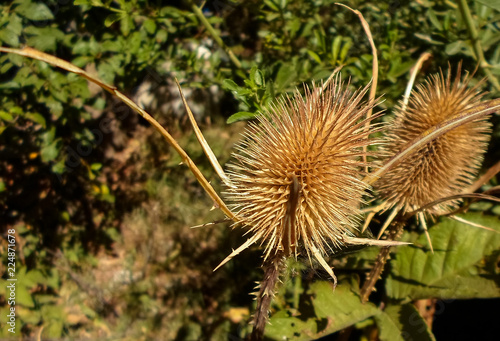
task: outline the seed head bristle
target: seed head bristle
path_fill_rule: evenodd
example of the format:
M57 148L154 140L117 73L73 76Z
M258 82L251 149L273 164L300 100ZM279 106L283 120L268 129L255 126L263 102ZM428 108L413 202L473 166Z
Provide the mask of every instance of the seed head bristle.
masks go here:
M265 259L280 252L287 256L296 255L304 248L309 258L313 255L318 259L330 249L343 246L343 234L359 225L360 207L368 186L361 181L366 163L362 162L363 147L376 143L369 135L380 129L372 124L366 131L364 116L375 105L361 100L367 91L367 87L352 93L338 77L324 89L313 85L312 90L305 86L305 99L297 91L292 98L284 98L258 118L258 123L250 123L244 135L244 140L237 145L234 160L229 166L228 174L233 185L225 193L231 208L241 223L248 227L248 233L259 236L261 244L265 244Z
M407 212L444 197L458 194L473 181L481 165L489 140L490 124L483 118L456 128L426 145L417 152L406 159L380 179L377 185L381 198L388 203L387 208L396 207ZM459 65L455 79L451 81L451 68L445 78L442 72L432 76L413 92L405 109L397 108L394 122L387 134L388 138L384 148L389 158L395 155L404 145L432 127L480 103L484 93L477 90L480 83L473 87L468 87L471 78L468 73L461 79ZM431 214L438 215L449 213L458 207L460 200L456 200L437 205L426 211Z

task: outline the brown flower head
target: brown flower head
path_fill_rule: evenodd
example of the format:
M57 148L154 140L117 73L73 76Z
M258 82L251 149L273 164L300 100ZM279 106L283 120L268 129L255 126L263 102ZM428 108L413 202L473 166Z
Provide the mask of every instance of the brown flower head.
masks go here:
M489 139L490 124L484 119L480 119L454 129L426 145L390 171L379 180L377 185L380 195L387 203L387 207L394 207L405 212L413 210L439 199L460 193L475 177L480 167ZM403 146L417 137L425 131L460 113L480 103L484 94L478 91L477 86L468 87L470 79L468 73L461 81L459 65L455 79L451 81L451 69L445 78L442 73L433 76L411 94L407 108L402 106L397 109L394 122L388 133L388 142L385 148L389 157L395 155ZM456 200L434 206L427 211L436 215L448 213L457 208L460 201Z
M257 123L251 123L244 134L244 140L238 145L228 172L232 185L227 189L226 198L232 203L230 207L241 223L248 227L252 238L225 260L238 253L253 242L260 240L261 244L265 244L265 259L280 252L287 256L296 255L304 249L310 259L313 254L326 269L322 254L343 246L345 234L359 224L360 207L368 186L361 181L364 174L363 147L375 143L368 136L378 129L372 125L365 131L364 124L374 118L364 120L365 115L375 104L362 101L368 87L353 93L337 78L325 87L305 88L305 100L297 91L293 98L283 99L269 111L260 116Z

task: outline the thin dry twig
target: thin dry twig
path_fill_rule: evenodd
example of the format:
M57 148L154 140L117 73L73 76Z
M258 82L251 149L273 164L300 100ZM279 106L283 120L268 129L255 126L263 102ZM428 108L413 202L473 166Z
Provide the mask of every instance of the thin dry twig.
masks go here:
M410 77L410 79L407 85L407 87L404 94L403 100L403 104L401 110L403 111L405 110L408 103L409 99L416 77L422 66L425 61L426 61L433 56L429 52L424 52L419 58L416 63L411 70Z

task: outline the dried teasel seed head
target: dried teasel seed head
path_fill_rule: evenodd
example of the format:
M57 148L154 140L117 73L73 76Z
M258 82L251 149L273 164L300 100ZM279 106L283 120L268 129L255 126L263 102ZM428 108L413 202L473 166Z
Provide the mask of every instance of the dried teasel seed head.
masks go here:
M483 118L458 127L429 143L391 170L378 181L377 188L382 199L388 203L387 207L395 207L406 212L419 208L438 199L461 193L474 179L481 165L488 144L491 125ZM468 73L461 79L460 64L455 79L451 80L451 67L445 78L442 72L432 76L411 94L407 108L397 107L395 119L388 133L388 142L384 147L389 157L395 155L404 145L418 136L428 129L480 103L484 94L477 90L479 85L468 87L471 78ZM457 208L461 200L456 200L436 205L426 211L431 214L439 215L448 213Z
M228 174L232 184L225 194L235 215L249 230L250 242L234 252L234 255L252 242L258 241L265 245L265 259L280 253L286 256L295 255L305 250L309 258L313 255L326 268L322 255L344 245L346 232L358 226L361 206L368 187L362 180L366 163L362 161L363 148L377 142L368 136L380 128L370 124L367 130L364 125L374 118L364 119L365 115L375 105L362 100L369 87L353 92L347 90L347 86L337 77L324 88L313 86L311 90L305 86L305 99L297 91L292 99L288 97L280 101L267 112L258 117L258 122L249 124L242 141L237 145L234 160L229 166Z

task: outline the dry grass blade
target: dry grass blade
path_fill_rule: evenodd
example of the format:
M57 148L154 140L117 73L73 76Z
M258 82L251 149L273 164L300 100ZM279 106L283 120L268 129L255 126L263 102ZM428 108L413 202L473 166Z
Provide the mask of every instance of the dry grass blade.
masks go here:
M232 186L227 176L220 165L217 159L198 126L193 114L182 92L182 89L176 77L175 80L182 100L192 126L198 141L202 147L205 154L209 160L212 166L221 179L227 186Z
M340 3L334 3L337 5L347 8L358 16L361 22L362 26L369 41L371 47L373 60L372 63L372 75L371 86L369 96L369 101L371 102L375 100L378 82L378 70L379 66L378 61L378 54L377 49L374 42L369 25L364 18L361 12L355 10L344 4ZM368 119L372 116L373 109L370 109L367 113L366 118ZM364 129L369 130L369 124L368 121ZM363 156L363 161L366 162L366 156ZM366 166L364 171L368 172L368 167ZM363 151L366 152L366 147L364 147Z
M450 215L449 218L468 225L473 227L477 227L491 232L500 233L500 231L498 231L492 228L482 225L475 223L460 217L454 215Z
M411 71L410 78L410 79L407 85L403 99L403 102L401 110L405 110L409 100L410 96L416 77L422 66L425 61L426 61L433 56L429 53L425 51L419 58L417 62L413 67Z
M179 145L171 135L150 115L131 100L114 87L103 82L79 68L68 62L53 56L28 47L21 49L22 50L0 47L0 52L11 53L23 56L42 61L65 70L79 75L91 82L96 84L120 99L128 106L139 114L158 131L177 152L207 193L214 201L219 208L230 218L234 220L237 218L227 207L201 172L183 149Z

